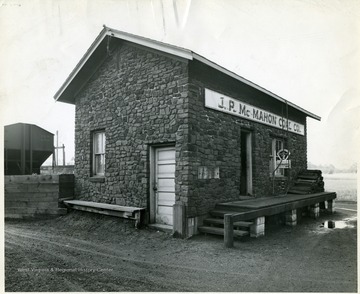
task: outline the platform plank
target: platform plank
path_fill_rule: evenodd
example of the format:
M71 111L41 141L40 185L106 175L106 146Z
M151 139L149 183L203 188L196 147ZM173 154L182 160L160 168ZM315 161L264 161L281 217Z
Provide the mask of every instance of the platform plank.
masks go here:
M220 203L217 205L222 208L233 207L247 209L259 209L289 203L304 200L316 198L325 198L327 194L330 198L335 193L331 192L321 192L319 193L307 194L303 195L295 194L288 194L284 196L267 197L241 201L236 201Z
M326 201L332 200L336 198L336 193L334 192L328 193L317 193L317 197L303 197L293 201L286 201L268 206L250 210L246 212L240 212L236 214L232 214L233 216L233 221L239 221L248 220L263 216L268 216L277 214L299 208L307 206ZM294 195L297 196L309 196L307 195Z

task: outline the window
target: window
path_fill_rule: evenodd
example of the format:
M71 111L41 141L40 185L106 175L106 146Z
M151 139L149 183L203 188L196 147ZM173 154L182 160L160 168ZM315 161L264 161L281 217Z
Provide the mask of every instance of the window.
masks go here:
M281 177L285 176L285 168L283 168L283 163L284 163L278 155L279 151L285 148L284 140L276 138L272 140L272 150L270 164L270 176Z
M92 172L93 176L104 176L105 168L105 132L103 131L98 131L93 133L93 155Z

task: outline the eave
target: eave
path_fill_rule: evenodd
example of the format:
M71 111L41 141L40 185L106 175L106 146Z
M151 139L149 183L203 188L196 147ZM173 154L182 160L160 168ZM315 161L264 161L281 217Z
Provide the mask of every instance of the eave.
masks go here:
M54 96L56 101L75 104L74 98L91 77L101 64L106 57L108 53L107 43L108 37L112 37L130 42L150 48L175 56L189 60L197 60L219 71L256 89L270 96L275 99L288 105L312 118L321 121L320 117L275 94L268 90L236 74L190 50L164 43L113 29L104 26L103 29L95 40L91 45L74 69Z

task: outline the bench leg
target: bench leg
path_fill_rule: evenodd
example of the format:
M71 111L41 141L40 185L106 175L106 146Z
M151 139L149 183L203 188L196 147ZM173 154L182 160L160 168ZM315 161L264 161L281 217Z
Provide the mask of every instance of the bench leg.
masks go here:
M333 200L327 200L327 212L333 214L335 211L335 201Z
M296 226L297 222L297 211L295 208L294 210L286 211L285 214L285 224L289 226Z
M255 237L255 238L266 235L265 234L265 217L259 217L254 220L254 224L250 226L250 237Z
M315 219L317 219L319 216L319 203L316 203L316 204L309 206L309 216Z
M140 229L141 223L141 213L140 211L136 211L134 216L135 218L135 227L136 229Z

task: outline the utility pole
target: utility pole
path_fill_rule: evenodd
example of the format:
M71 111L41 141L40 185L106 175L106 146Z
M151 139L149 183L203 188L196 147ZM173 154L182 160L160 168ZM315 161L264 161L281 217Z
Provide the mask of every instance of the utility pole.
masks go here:
M58 129L56 132L56 139L57 137L56 142L56 149L55 147L56 151L56 166L58 166L58 147L59 149L58 140Z
M62 144L63 154L63 166L65 166L65 148L64 144Z
M65 146L63 143L61 147L59 147L59 140L58 131L56 131L56 147L54 147L54 151L56 151L56 164L54 165L59 166L59 149L62 149L63 151L63 166L65 166Z

